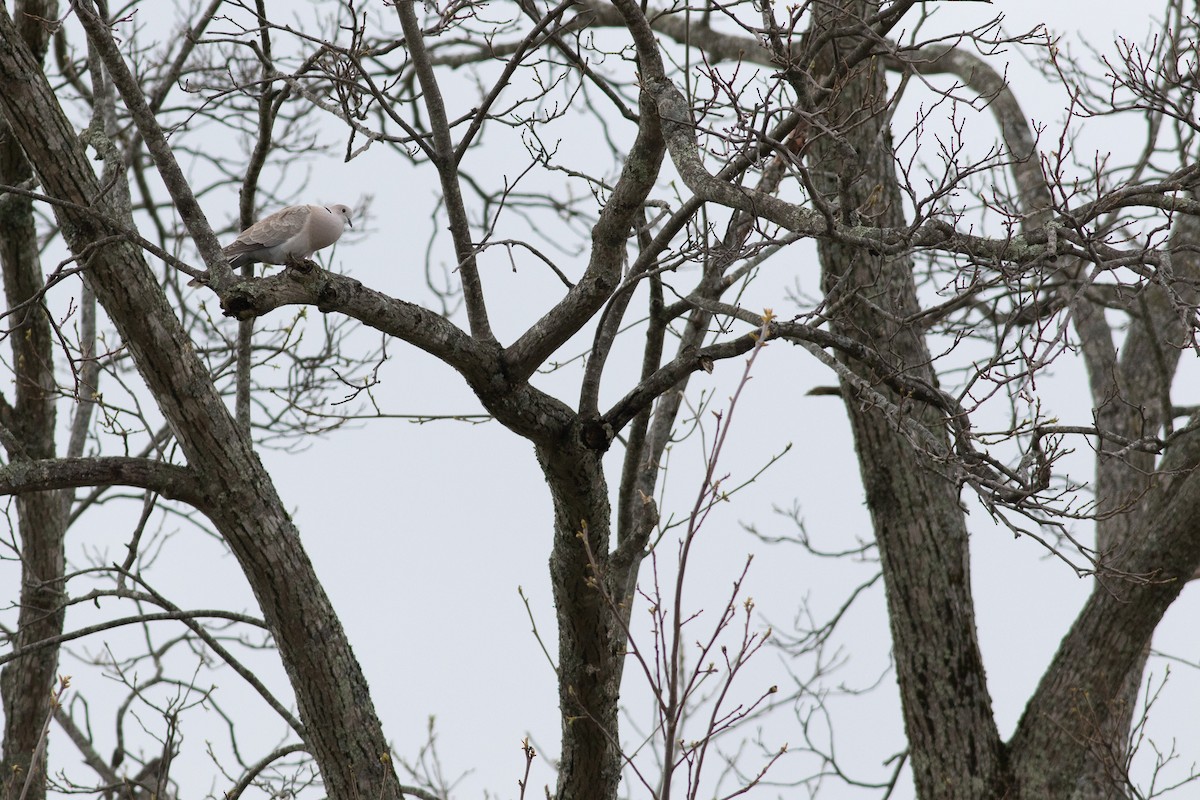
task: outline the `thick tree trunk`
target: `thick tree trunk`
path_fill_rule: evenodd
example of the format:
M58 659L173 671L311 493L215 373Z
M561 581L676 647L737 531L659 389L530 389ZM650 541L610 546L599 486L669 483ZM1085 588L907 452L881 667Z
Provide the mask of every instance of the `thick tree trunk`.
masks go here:
M7 456L12 460L52 458L55 454L56 395L51 331L45 310L39 302L29 302L43 288L31 204L10 196L0 203L0 254L9 309L28 303L8 336L13 348L16 382L14 407L5 409L3 424L14 437ZM60 492L47 491L20 496L16 502L21 551L21 586L17 633L10 645L15 649L62 634L65 615L63 577L66 515ZM4 756L0 766L5 780L24 781L43 725L50 714L50 694L56 678L58 647L47 647L8 664L0 675L4 714ZM0 122L0 182L13 183L14 145ZM45 796L45 781L40 776L32 782L27 799L39 800Z
M561 441L537 446L537 457L550 488L554 509L554 540L550 566L559 630L559 695L563 729L557 793L558 800L611 800L616 797L622 768L618 732L618 704L625 638L618 621L598 582L607 574L611 513L601 453L582 444L578 425L568 426Z
M1124 442L1159 433L1171 422L1171 386L1181 352L1188 347L1189 333L1166 290L1149 282L1140 291L1121 350L1116 347L1103 308L1080 296L1076 299L1074 319L1087 366L1097 428L1104 433L1097 443L1096 492L1096 549L1104 566L1121 561L1128 546L1139 537L1156 494L1163 490L1164 478L1156 472L1156 454L1137 450L1127 451ZM1088 744L1074 796L1078 800L1117 800L1130 796L1128 781L1129 739L1149 650L1148 641L1126 677L1111 696L1089 698L1087 705L1093 717L1093 731L1084 735ZM1170 246L1176 253L1173 290L1194 305L1197 298L1192 283L1200 272L1200 260L1193 250L1200 237L1200 220L1183 214L1174 221ZM1102 574L1097 578L1099 591L1107 591L1103 583L1114 577Z
M975 626L969 569L968 536L956 485L941 474L887 418L846 384L842 385L882 563L897 672L914 778L919 796L927 800L1002 797L1007 783L1004 747L995 728ZM882 70L873 58L852 64L842 61L861 41L861 20L878 10L876 3L845 2L819 5L809 37L819 39L841 29L820 52L818 75L832 75L829 92L812 91L817 111L841 138L822 136L813 141L808 163L829 201L839 203L843 215L869 216L871 225L898 226L905 224L885 113L887 92ZM832 329L887 357L900 372L936 384L929 352L920 331L896 323L918 309L911 262L907 257L880 258L859 248L824 242L819 247L827 305L837 309ZM940 440L947 438L937 419L917 405L905 405ZM852 361L849 366L878 388L880 377Z
M52 458L55 454L56 416L56 388L51 323L43 305L36 300L44 286L31 200L11 195L0 198L0 260L8 309L24 308L9 318L12 359L16 380L13 406L0 402L0 423L15 439L7 444L9 460ZM21 552L21 584L17 630L10 646L15 649L61 634L65 617L63 576L66 511L60 492L40 492L19 497L16 503ZM0 675L4 720L3 758L0 762L0 793L7 787L15 794L33 771L26 799L41 800L45 797L44 759L39 765L30 763L43 727L51 713L50 698L57 677L58 647L46 647L8 664ZM45 57L49 30L37 20L56 18L55 2L18 2L18 33L39 63ZM34 174L20 148L0 115L0 184L20 184Z
M301 546L297 532L260 461L232 419L138 249L125 243L94 244L113 231L95 214L113 215L113 208L93 206L101 190L83 149L34 59L19 38L7 12L0 8L0 109L39 176L46 193L69 204L55 207L69 247L87 268L87 277L177 437L207 499L204 510L227 540L260 603L290 678L305 727L304 736L318 763L328 794L337 800L396 798L401 794L363 676L339 622ZM127 216L118 223L132 225Z
M1010 745L1012 766L1021 798L1070 797L1078 788L1090 754L1094 754L1112 699L1121 697L1132 670L1137 669L1156 626L1200 563L1200 519L1195 512L1200 503L1200 436L1194 435L1176 441L1161 464L1161 489L1147 498L1140 535L1130 540L1110 567L1149 580L1113 578L1095 588L1056 654L1025 711Z

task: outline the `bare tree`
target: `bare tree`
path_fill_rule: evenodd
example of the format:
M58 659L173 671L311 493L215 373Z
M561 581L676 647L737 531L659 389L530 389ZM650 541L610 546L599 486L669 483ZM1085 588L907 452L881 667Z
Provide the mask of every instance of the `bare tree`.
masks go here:
M685 424L693 373L723 371L740 389L764 344L790 342L826 369L850 422L875 539L840 555L878 554L908 750L873 788L886 797L906 767L921 798L1123 797L1162 790L1130 773L1143 673L1155 627L1200 565L1200 416L1171 400L1183 354L1197 345L1197 20L1176 0L1145 48L1123 41L1100 66L1038 31L1011 36L994 20L973 29L928 36L930 3L847 0L653 7L632 2L314 4L314 16L297 21L263 0L196 4L166 47L142 44L139 4L21 0L0 10L0 229L12 398L0 397L1 490L14 496L12 548L23 575L3 671L5 789L14 796L45 797L45 724L54 717L93 771L96 794L197 794L171 780L180 715L200 704L227 715L199 676L179 673L181 652L236 673L286 724L288 739L257 756L237 754L221 792L301 792L318 779L331 798L448 797L433 743L414 761L392 756L359 663L255 447L296 447L352 417L386 416L370 392L389 348L412 347L456 370L491 420L531 443L553 503L550 546L562 736L556 763L558 798L739 794L758 786L785 754L772 746L713 775L717 740L751 720L778 717L796 696L773 688L733 703L728 688L765 641L738 573L709 631L699 634L684 596L692 547L713 506L728 498L719 462L739 393L705 426L705 475L689 513L664 520L658 501L667 449ZM429 304L400 300L310 262L262 276L233 273L200 200L237 187L241 227L295 190L281 169L317 157L333 135L343 157L432 174L441 190L424 259ZM964 495L1012 531L1035 540L1095 586L1007 742L997 728L976 629ZM144 631L142 647L94 659L125 687L117 728L135 703L164 721L154 757L101 759L85 703L52 695L61 647L126 624ZM1073 164L1070 134L1044 142L1002 74L1001 53L1020 50L1071 97L1070 124L1113 114L1143 121L1146 139L1128 163ZM148 574L170 536L165 518L216 536L238 560L261 614L181 607ZM555 293L504 342L481 264L499 255L535 265ZM133 515L124 562L66 566L64 544L76 520L120 499ZM1042 413L1039 382L1054 362L1079 357L1088 370L1092 404L1067 420ZM743 308L739 294L763 269L801 273L814 243L821 296L782 298L773 310ZM649 687L652 723L632 736L620 725L622 683ZM133 612L67 631L67 609L111 599ZM1092 494L1058 469L1072 448L1096 453ZM792 657L817 659L839 615L790 642ZM255 665L276 647L295 706ZM966 142L962 117L991 120L996 142ZM556 369L586 340L578 381ZM62 243L70 257L46 271L44 243ZM356 356L344 342L367 331L383 338ZM636 606L650 611L649 636L632 621ZM851 782L831 753L821 753L830 773ZM179 627L167 640L149 626L165 619ZM903 124L898 109L915 100L915 123Z

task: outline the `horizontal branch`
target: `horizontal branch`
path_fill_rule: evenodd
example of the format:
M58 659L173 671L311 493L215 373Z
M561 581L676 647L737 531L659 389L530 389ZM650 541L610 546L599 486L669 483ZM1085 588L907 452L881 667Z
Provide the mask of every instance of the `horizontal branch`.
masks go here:
M200 619L219 619L243 623L247 619L245 615L218 609L206 609L190 611L171 611L147 613L110 620L55 636L46 638L12 650L0 656L0 666L42 649L120 627L158 621L186 621Z
M1176 194L1197 186L1196 169L1186 168L1160 182L1125 188L1073 209L1060 209L1054 233L1047 232L1044 210L1051 202L1036 156L1036 141L1004 78L981 59L958 48L940 44L917 48L899 49L883 58L886 67L895 71L954 75L990 104L999 122L1028 217L1021 235L988 238L960 232L944 219L930 218L903 228L886 228L842 223L813 210L728 181L723 171L715 176L706 169L696 142L696 127L689 104L673 83L643 51L642 84L655 98L668 148L677 171L696 198L755 215L805 237L837 240L885 256L920 249L933 249L983 262L1036 263L1066 255L1106 266L1160 266L1160 254L1140 249L1119 249L1092 240L1077 230L1103 213L1127 207L1155 208L1169 213L1200 214L1200 201ZM776 57L756 39L719 32L676 13L649 13L648 25L656 32L703 50L710 61L748 61L768 66L779 66ZM625 26L629 23L613 5L588 0L584 5L595 26Z
M145 458L127 457L95 457L91 458L69 458L14 461L0 469L0 495L12 495L69 488L111 486L130 486L153 491L169 499L181 501L202 510L208 505L208 498L197 476L190 468Z
M318 269L307 271L288 268L266 278L243 280L218 293L224 313L239 320L251 319L287 305L314 305L323 313L339 312L358 320L381 332L405 341L438 358L462 374L472 383L486 379L498 371L498 356L444 317L418 305L394 298L365 286L355 279Z
M861 343L819 327L797 322L772 321L766 327L768 338L811 343L819 347L835 349L861 362L873 370L880 381L888 385L901 395L915 399L936 408L951 419L966 420L966 413L952 397L926 382L905 373L874 350ZM603 419L616 431L657 398L689 374L699 370L712 371L714 362L740 355L752 349L760 336L761 331L757 328L740 337L684 353L649 376L613 406ZM716 314L731 317L755 326L763 325L761 315L724 303L689 296L682 303Z
M732 340L684 352L648 376L617 402L603 417L604 424L611 427L611 435L615 435L639 413L693 372L701 371L712 372L714 362L742 355L752 350L758 341L757 329Z
M253 318L285 305L315 305L322 313L339 312L429 353L460 373L491 415L515 433L536 442L553 441L570 422L573 414L568 406L525 381L514 380L502 362L499 344L474 338L441 315L416 304L393 298L346 276L314 268L310 270L288 268L267 278L243 280L218 292L225 314L239 319Z

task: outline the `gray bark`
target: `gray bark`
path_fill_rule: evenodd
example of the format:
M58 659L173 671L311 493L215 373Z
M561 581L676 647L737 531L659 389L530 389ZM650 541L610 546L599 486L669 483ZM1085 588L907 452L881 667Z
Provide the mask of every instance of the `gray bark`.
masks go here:
M211 519L236 556L260 604L294 689L307 737L331 797L395 798L402 794L387 760L388 747L371 703L365 679L268 474L220 399L139 250L131 244L93 245L112 230L131 227L128 217L109 221L114 209L104 204L89 161L30 50L23 43L7 11L0 11L0 108L49 196L64 202L54 208L70 249L87 266L87 279L118 330L193 469Z
M638 3L591 5L594 21L626 27L638 52L639 134L594 226L586 272L538 322L505 349L492 336L457 166L471 136L456 144L413 2L396 4L431 127L419 144L441 178L471 329L469 334L435 313L321 271L244 281L231 274L136 81L114 78L209 269L209 284L228 314L247 321L288 303L341 312L422 349L457 369L495 419L532 442L555 507L550 571L557 610L562 747L557 794L561 798L616 798L622 770L617 717L624 637L637 571L656 512L652 502L659 461L680 403L668 394L696 370L754 347L751 335L702 346L713 314L739 319L739 309L718 306L728 261L714 260L678 315L691 314L676 358L662 365L667 314L661 285L651 278L651 317L640 381L605 414L598 407L605 358L626 310L622 279L648 269L705 202L736 209L724 243L732 260L751 228L764 219L819 242L828 324L775 323L769 332L840 352L844 397L883 565L899 688L917 790L922 798L1119 797L1124 743L1148 643L1158 620L1200 563L1200 441L1181 437L1161 461L1148 452L1124 452L1123 442L1171 426L1170 385L1187 329L1162 286L1142 290L1120 355L1100 307L1070 286L1060 299L1071 307L1090 373L1098 430L1098 537L1106 568L1153 580L1115 581L1106 573L1044 676L1011 744L998 739L976 636L966 527L957 485L968 474L946 431L956 411L942 401L922 329L903 322L919 312L910 252L926 246L1024 270L1060 254L1135 257L1163 267L1160 254L1118 250L1070 228L1049 235L1050 201L1027 122L999 77L962 52L942 46L886 53L889 29L912 4L842 0L811 5L812 26L795 51L771 48L663 13L650 24ZM62 230L182 445L187 468L133 459L54 459L51 350L46 322L32 306L13 359L23 365L13 407L0 406L13 465L0 472L0 489L23 494L19 506L27 573L19 642L53 639L62 563L63 503L38 504L62 487L120 482L179 498L206 513L231 546L257 595L296 692L306 735L333 798L394 797L399 793L361 671L245 430L234 423L135 246L94 243L132 227L128 208L115 194L96 200L99 183L25 43L37 44L0 9L0 113L10 122L0 180L17 183L27 153L56 207ZM1002 128L1025 213L1020 235L986 239L935 216L914 227L905 218L891 147L884 68L956 74L990 101ZM783 147L739 154L713 175L698 150L691 107L664 68L654 31L704 46L711 56L739 58L751 48L792 82L801 103L769 133ZM4 670L5 768L27 753L54 670L51 647ZM527 384L543 362L604 310L576 410ZM8 194L0 204L19 232L0 243L10 305L36 294L40 282L29 207ZM1176 276L1194 280L1197 260L1181 250L1196 242L1196 200L1165 184L1160 195L1119 199L1179 211L1173 236ZM668 151L691 196L652 239L643 206ZM803 156L821 209L792 204L774 195L789 155ZM616 433L630 428L615 524L601 460ZM79 1L80 18L113 70L124 65L110 36ZM741 178L763 156L781 171L751 188ZM643 253L623 276L631 229Z
M1006 780L1004 749L995 726L975 625L966 524L955 484L936 469L893 424L844 381L843 391L883 569L896 670L915 784L921 798L992 798L1004 795ZM817 186L847 214L867 214L884 226L899 226L905 222L885 112L888 95L881 65L873 59L846 61L862 42L863 20L879 10L873 2L848 2L821 6L806 37L829 42L815 54L822 85L837 87L826 93L814 81L803 86L809 109L841 137L814 135L808 162ZM822 241L819 246L826 303L837 310L831 328L890 360L896 373L938 385L922 331L896 323L918 310L911 259L878 257L860 249ZM947 441L941 419L916 406L913 411L939 441ZM855 372L872 383L884 377L858 363L850 363Z
M554 542L549 565L557 612L559 648L559 698L562 721L562 739L557 796L560 800L615 797L622 769L618 730L618 702L622 671L624 636L622 626L595 581L607 572L610 529L610 509L601 460L602 454L586 447L581 440L578 426L569 426L561 440L537 448L538 459L549 485L554 507Z
M54 346L49 314L40 300L43 278L31 200L8 194L0 200L0 260L8 309L22 309L10 316L8 336L15 373L15 394L11 405L0 397L0 424L12 436L4 438L10 462L54 458L57 415ZM21 563L21 582L17 631L8 646L14 650L61 634L65 618L64 545L67 517L61 492L44 491L21 496L16 504ZM39 764L31 763L40 733L51 712L51 693L56 681L58 648L46 648L5 666L0 676L4 723L0 779L16 793L29 778L28 800L41 800L46 796L45 754ZM25 1L15 5L20 24L12 33L29 49L30 58L40 63L47 53L48 31L36 18L54 19L57 3ZM33 171L0 113L0 184L18 184L32 177Z

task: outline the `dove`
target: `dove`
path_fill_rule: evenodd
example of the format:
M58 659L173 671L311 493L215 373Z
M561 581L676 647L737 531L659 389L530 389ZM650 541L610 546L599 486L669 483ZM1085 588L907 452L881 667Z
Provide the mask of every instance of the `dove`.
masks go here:
M250 263L285 264L298 264L309 259L316 251L333 244L340 238L347 224L353 227L351 220L351 209L345 205L320 206L312 204L289 206L266 217L245 230L223 250L235 269Z

